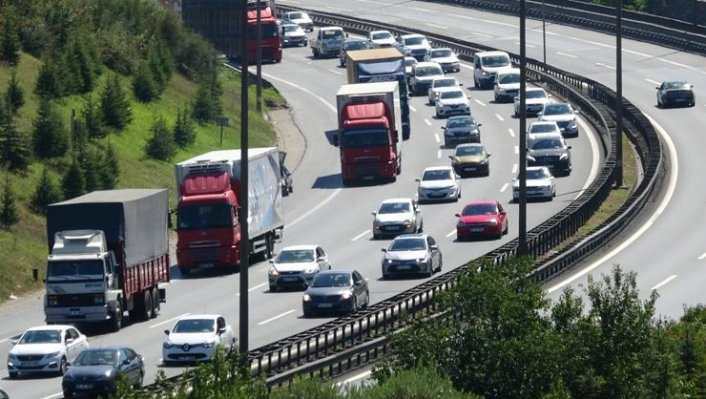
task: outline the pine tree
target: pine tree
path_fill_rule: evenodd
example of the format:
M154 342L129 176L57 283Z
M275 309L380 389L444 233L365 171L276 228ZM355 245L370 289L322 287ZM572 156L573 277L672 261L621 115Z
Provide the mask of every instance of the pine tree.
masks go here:
M17 207L15 195L11 187L9 177L9 176L5 178L5 183L2 194L0 213L0 224L3 228L7 229L19 222L20 217Z
M83 194L86 192L85 187L85 178L81 167L75 159L74 160L63 176L61 184L64 197L68 199L74 198Z
M176 122L174 128L174 140L179 147L184 148L194 143L196 138L196 133L190 116L187 109L178 109Z
M25 104L23 88L19 84L19 82L17 78L16 69L13 69L11 75L5 95L5 100L11 107L12 112L15 113Z
M15 172L20 171L24 171L29 165L32 156L30 139L26 134L18 130L14 122L14 115L11 111L11 106L0 100L0 163L11 171Z
M155 121L151 127L152 137L146 142L145 149L146 154L152 158L160 160L170 160L176 153L177 148L172 134L167 127L166 123L160 115Z
M102 187L105 189L111 189L116 187L119 180L120 170L119 162L113 146L109 143L105 150L104 157L103 155L100 170L100 175L102 183Z
M160 95L162 89L161 84L155 81L152 70L145 62L141 62L133 78L132 86L135 97L140 101L145 103L157 99Z
M208 85L201 84L198 89L192 111L192 115L194 119L203 124L213 121L218 115L212 94L212 92Z
M33 139L34 153L39 159L44 159L63 156L69 148L69 134L60 115L54 110L48 99L42 97L40 104L37 118L34 123Z
M93 95L87 95L85 99L84 106L81 113L82 118L82 122L85 127L89 138L94 138L94 139L106 137L108 133L103 118L103 116L98 104L93 101Z
M119 130L123 129L132 121L132 112L129 101L121 84L118 74L113 74L108 80L101 97L101 102L100 106L105 124Z
M95 60L84 39L77 37L72 43L70 50L75 70L78 75L78 81L79 85L78 89L78 93L89 93L94 89L97 81L99 69L96 66L97 61Z
M12 8L7 6L4 19L2 22L2 32L0 32L0 61L8 64L14 66L18 65L20 58L20 53L21 43L19 38L17 22Z
M31 200L31 205L32 209L39 213L46 214L46 207L50 204L60 201L62 198L62 193L56 181L45 165L42 171L41 177L36 187Z
M103 188L102 176L100 175L101 161L94 146L90 145L87 145L80 148L78 155L78 160L82 170L85 184L84 185L86 193Z
M46 57L44 62L40 68L35 84L34 93L42 97L49 98L59 98L63 93L63 89L58 67L55 62L51 60L51 57Z

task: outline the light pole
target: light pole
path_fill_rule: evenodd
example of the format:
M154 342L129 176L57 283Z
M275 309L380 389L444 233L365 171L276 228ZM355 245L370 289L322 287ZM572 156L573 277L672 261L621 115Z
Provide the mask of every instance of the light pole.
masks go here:
M525 15L526 9L525 0L520 0L520 76L519 102L520 112L519 143L519 220L518 255L525 255L528 251L527 245L526 182L526 88L526 20Z
M546 66L547 59L546 61L546 26L545 5L545 0L542 0L542 22L543 44L543 62Z
M615 187L620 188L623 184L623 157L622 144L623 122L622 101L623 97L622 92L622 0L618 0L617 4L616 41L616 89L617 93L616 100L616 117L617 119L615 137L616 143L616 166Z
M241 31L241 127L240 131L241 153L240 183L238 218L240 233L240 277L239 286L240 290L239 315L239 365L242 370L248 370L249 331L248 274L249 258L248 211L248 133L249 129L248 106L248 55L247 46L248 26L247 22L248 7L247 0L242 0Z
M256 86L256 109L258 113L261 113L262 93L262 36L261 11L261 0L257 0L256 20L257 30L256 47L256 73L257 77Z

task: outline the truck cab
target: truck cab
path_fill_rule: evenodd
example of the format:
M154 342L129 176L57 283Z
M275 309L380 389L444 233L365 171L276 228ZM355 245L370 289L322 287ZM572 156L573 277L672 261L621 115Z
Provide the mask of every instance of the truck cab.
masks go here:
M275 63L281 62L282 56L282 43L280 37L280 30L275 15L272 8L268 6L266 7L261 7L259 11L260 16L261 34L261 57L262 61L269 61ZM257 40L258 28L257 19L258 15L257 3L249 3L247 12L248 26L248 43L247 47L248 55L248 62L253 65L256 62L257 54Z

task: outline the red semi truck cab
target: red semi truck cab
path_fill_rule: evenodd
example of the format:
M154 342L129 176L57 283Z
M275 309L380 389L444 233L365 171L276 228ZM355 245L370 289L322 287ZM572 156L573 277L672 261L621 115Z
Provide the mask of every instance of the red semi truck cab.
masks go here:
M339 127L336 142L340 150L342 184L347 185L354 181L381 180L395 181L401 170L402 151L401 124L400 113L394 111L399 108L399 90L397 81L346 85L342 86L337 94L337 100L339 120Z
M262 33L261 44L261 53L262 61L268 61L276 63L280 62L282 58L282 45L275 14L272 7L267 6L260 9L261 32ZM257 55L257 7L250 6L247 13L248 23L248 60L249 64L255 64Z

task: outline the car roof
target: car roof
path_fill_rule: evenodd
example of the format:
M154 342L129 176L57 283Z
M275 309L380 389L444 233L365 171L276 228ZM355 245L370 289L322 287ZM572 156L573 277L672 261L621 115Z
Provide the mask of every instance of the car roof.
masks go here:
M457 145L455 149L469 147L477 147L484 148L484 145L480 143L464 143Z
M349 37L345 39L345 41L346 43L351 42L367 42L367 39L358 37Z
M545 170L549 171L549 170L547 166L528 166L526 170L529 171L541 170Z
M538 87L526 87L526 91L545 91L544 88Z
M453 80L457 82L458 84L458 80L456 77L448 76L445 76L441 77L436 77L432 79L432 84L434 81L441 80Z
M464 92L464 90L462 88L454 86L450 86L452 87L448 87L441 91L444 93L452 92L455 91L460 92Z
M187 315L180 317L177 321L183 320L204 319L215 319L223 316L216 314L190 314L192 315Z
M404 59L407 60L411 60L409 61L414 60L416 63L417 59L414 57L409 56L405 56Z
M65 330L69 328L76 328L72 325L50 324L52 325L35 326L27 329L24 331L32 331L51 330Z
M450 166L434 166L432 167L427 167L422 171L424 172L428 171L441 170L452 170L452 167Z
M486 56L503 55L510 55L506 52L502 51L486 51L484 52L479 52L475 54L479 56L480 57Z
M429 235L422 233L410 233L406 234L402 234L397 236L392 240L394 241L398 240L413 239L425 238Z
M389 30L375 30L368 33L371 34L371 35L375 33L388 33L392 34L391 33Z
M435 50L447 50L453 52L453 50L451 48L447 47L435 47L437 48L433 48L432 51Z
M284 23L283 23L280 25L281 27L290 26L299 28L301 26L299 25L294 23L288 22Z
M530 124L530 128L533 125L558 125L556 121L535 121Z
M411 33L413 34L407 34L399 36L403 39L418 37L426 38L426 36L421 34Z
M326 27L321 27L315 29L324 30L343 30L343 28L338 26L324 26Z
M92 346L82 350L82 352L90 351L111 350L117 350L128 349L132 350L136 352L133 348L127 346L115 345L101 345L99 346Z
M491 200L475 200L477 201L472 201L463 206L463 207L474 205L494 205L499 201Z
M351 274L356 270L352 269L348 269L346 268L340 269L342 268L335 268L337 269L323 270L317 273L317 275L338 274Z
M505 75L516 74L520 74L520 72L519 68L509 67L508 68L504 68L497 71L497 75Z
M287 251L288 250L315 250L318 246L319 245L307 244L304 244L300 245L293 245L282 248L279 252Z

